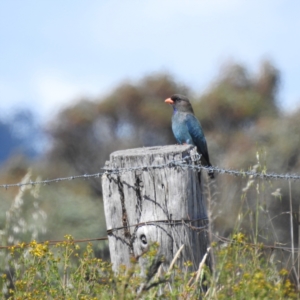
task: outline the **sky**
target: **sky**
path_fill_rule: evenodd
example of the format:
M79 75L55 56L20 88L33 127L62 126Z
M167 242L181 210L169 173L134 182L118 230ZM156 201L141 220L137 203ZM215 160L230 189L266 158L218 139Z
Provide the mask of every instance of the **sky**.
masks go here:
M300 48L299 30L300 26L300 1L272 0L181 0L118 0L87 0L83 1L69 0L60 1L56 0L33 1L29 0L0 0L0 118L4 118L12 112L25 108L31 109L42 124L51 120L60 109L74 104L82 97L98 97L106 94L124 80L137 80L148 74L165 71L171 73L175 78L192 87L195 93L201 94L217 76L220 65L229 60L244 63L251 71L257 71L260 62L265 59L270 59L281 72L282 80L279 97L284 109L290 111L298 107L300 103L300 62L299 58Z

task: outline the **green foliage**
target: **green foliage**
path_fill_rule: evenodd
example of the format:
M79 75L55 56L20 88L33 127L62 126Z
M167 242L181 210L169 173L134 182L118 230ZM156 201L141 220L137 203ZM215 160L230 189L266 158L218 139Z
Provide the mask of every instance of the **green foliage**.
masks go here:
M73 188L68 187L68 183L58 186L48 186L44 187L40 185L27 185L20 188L11 202L10 206L6 207L1 202L1 208L5 209L0 219L1 223L0 238L1 246L8 246L17 244L20 242L28 242L32 240L61 240L66 233L71 234L78 239L96 238L100 236L106 236L105 221L103 216L103 203L99 201L96 205L92 197L88 197L90 192L87 185L79 182L77 185L72 183ZM108 259L109 256L106 242L94 244L94 250L97 256ZM10 270L8 263L10 257L0 250L0 270ZM32 175L30 170L23 178L20 182L27 182L31 180ZM39 180L38 177L33 180Z
M209 90L209 91L200 97L199 101L195 106L197 112L204 127L217 130L222 132L228 134L228 131L236 131L238 126L243 127L253 123L260 117L274 117L278 116L278 110L276 100L276 93L278 88L279 78L279 73L268 61L261 63L261 68L258 75L254 76L250 75L246 68L238 64L227 64L221 71L219 77Z
M92 247L89 243L82 252L80 246L76 244L71 236L65 236L65 240L52 247L46 242L41 244L33 241L27 245L23 243L10 247L10 265L14 273L9 283L7 274L2 273L0 278L2 289L1 296L9 295L9 299L123 299L198 299L201 295L203 299L298 299L294 287L288 279L286 270L276 271L276 267L271 261L267 261L262 254L262 248L258 245L249 244L244 234L238 233L232 236L231 243L219 245L214 244L214 250L217 261L215 268L215 275L211 275L205 267L202 271L202 276L198 278L197 273L188 271L191 267L188 261L182 269L176 266L165 272L159 271L150 275L142 276L138 263L138 259L133 259L129 268L122 266L117 274L112 273L110 264L94 256ZM149 267L156 257L158 246L154 244L147 253L143 255L149 262ZM206 286L205 291L200 288Z
M1 221L4 223L0 234L1 245L3 246L15 244L21 241L39 238L41 233L46 231L46 212L41 208L41 204L39 200L40 185L32 186L29 185L19 189L12 202L10 207L6 210L5 215ZM28 182L31 177L31 170L26 173L21 182Z
M10 253L11 257L10 264L12 270L14 270L12 289L8 290L3 285L5 293L11 294L11 299L90 299L98 293L105 295L108 287L105 280L111 276L110 267L108 263L94 257L94 252L90 244L87 246L84 252L80 252L80 246L75 244L71 236L65 236L65 241L58 243L51 250L47 242L40 244L33 240L29 245L22 244L10 247ZM2 276L3 279L8 276ZM104 279L104 283L100 282Z
M207 299L298 299L295 288L287 277L288 271L284 269L278 272L277 267L271 259L266 259L263 250L263 245L255 244L251 244L247 238L243 233L235 233L232 238L232 242L226 244L222 244L221 247L216 247L215 253L217 261L215 273L215 278L211 282L211 288Z

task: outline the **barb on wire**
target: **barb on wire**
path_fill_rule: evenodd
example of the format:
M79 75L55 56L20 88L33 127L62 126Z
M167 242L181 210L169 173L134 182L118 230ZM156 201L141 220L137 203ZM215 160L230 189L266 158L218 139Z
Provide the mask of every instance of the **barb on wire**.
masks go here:
M0 184L0 188L20 187L28 185L47 185L52 183L56 183L64 181L70 181L78 179L85 179L98 178L105 174L121 174L127 172L138 171L146 171L152 169L157 169L177 167L187 168L192 169L198 171L202 170L211 171L221 174L225 174L233 176L246 177L265 179L269 179L296 180L300 180L300 175L286 174L280 174L260 172L248 171L241 171L221 168L214 166L209 167L200 165L199 162L200 154L194 158L192 158L189 156L185 157L180 160L174 160L164 164L143 165L141 166L125 168L109 168L105 167L100 169L102 172L91 174L76 175L72 176L36 181L23 182L8 184Z

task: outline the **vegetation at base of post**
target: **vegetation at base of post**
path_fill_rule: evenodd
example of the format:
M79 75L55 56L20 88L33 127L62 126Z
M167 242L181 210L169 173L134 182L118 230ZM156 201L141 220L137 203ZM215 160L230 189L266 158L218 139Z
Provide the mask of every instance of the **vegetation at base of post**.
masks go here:
M211 274L207 267L202 270L201 279L197 281L195 272L190 272L191 262L186 262L182 270L175 265L172 270L165 271L161 270L153 276L142 276L137 259L133 259L129 268L122 266L116 276L112 271L111 264L95 257L90 243L83 250L76 244L71 236L65 236L65 240L54 246L49 246L47 242L40 244L33 240L28 246L20 245L10 247L10 259L9 263L13 272L9 274L2 272L0 277L1 287L1 298L16 299L166 299L198 299L201 295L203 299L297 299L297 294L295 288L288 278L288 271L284 269L278 271L275 263L267 259L263 252L263 247L253 247L243 233L239 232L232 236L230 243L220 245L213 243L214 254L216 259L215 272ZM154 244L143 256L149 260L149 270L157 255L158 244Z

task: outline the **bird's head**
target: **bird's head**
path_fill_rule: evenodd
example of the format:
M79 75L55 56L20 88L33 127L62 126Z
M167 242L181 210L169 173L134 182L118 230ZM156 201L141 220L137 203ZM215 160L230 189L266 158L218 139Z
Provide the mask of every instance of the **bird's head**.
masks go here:
M171 96L172 97L166 99L165 102L172 105L174 110L177 111L182 112L186 112L193 113L193 109L189 100L187 97L179 94L175 94Z

